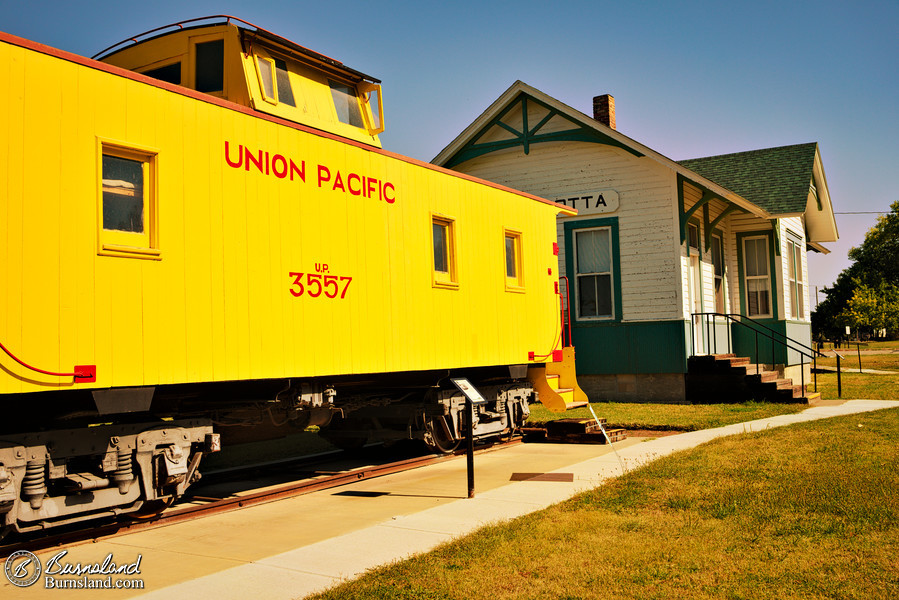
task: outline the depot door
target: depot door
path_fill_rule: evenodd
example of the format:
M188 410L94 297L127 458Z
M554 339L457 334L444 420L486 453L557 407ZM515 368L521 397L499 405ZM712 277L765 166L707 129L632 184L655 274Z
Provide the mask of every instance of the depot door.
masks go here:
M698 255L689 255L688 278L688 300L690 311L694 314L691 316L692 322L692 354L697 355L705 354L706 350L704 342L703 319L697 314L703 311L701 279L701 261Z

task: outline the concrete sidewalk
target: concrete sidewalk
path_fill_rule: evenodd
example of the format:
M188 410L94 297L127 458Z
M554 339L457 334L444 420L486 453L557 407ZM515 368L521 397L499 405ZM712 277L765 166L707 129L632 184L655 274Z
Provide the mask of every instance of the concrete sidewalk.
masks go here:
M712 429L658 438L641 443L616 444L614 448L588 460L566 466L556 472L573 473L573 482L520 481L478 493L475 499L459 499L415 513L391 518L315 543L263 558L193 580L159 589L138 597L148 599L208 597L224 600L232 598L261 597L274 600L300 598L363 574L366 570L430 550L440 544L469 533L487 524L504 521L539 510L601 484L605 481L643 464L678 451L692 448L716 438L831 417L897 407L899 402L854 400L837 405L811 407L803 412Z

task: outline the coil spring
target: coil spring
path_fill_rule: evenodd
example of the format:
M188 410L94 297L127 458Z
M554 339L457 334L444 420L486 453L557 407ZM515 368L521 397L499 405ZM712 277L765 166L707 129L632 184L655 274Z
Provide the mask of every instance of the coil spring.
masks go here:
M120 449L117 452L117 466L112 478L117 481L130 481L133 477L133 466L132 453L127 449Z
M26 463L26 471L23 480L22 490L23 494L30 502L35 509L39 508L42 500L47 492L47 488L45 484L45 467L46 463L39 461L30 461Z

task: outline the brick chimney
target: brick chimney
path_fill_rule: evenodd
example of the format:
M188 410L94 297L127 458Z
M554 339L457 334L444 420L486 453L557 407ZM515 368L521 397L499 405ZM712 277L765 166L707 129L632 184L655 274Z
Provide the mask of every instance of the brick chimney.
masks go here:
M616 129L614 97L608 94L593 97L593 103L594 119L613 129Z

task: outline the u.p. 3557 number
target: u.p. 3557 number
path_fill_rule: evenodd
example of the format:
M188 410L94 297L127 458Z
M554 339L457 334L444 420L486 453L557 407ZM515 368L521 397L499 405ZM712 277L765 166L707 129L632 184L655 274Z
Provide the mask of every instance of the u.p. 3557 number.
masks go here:
M325 275L318 273L289 272L289 276L293 279L289 292L295 297L300 297L305 294L311 297L316 298L323 295L331 299L338 298L345 299L352 277L329 275Z

